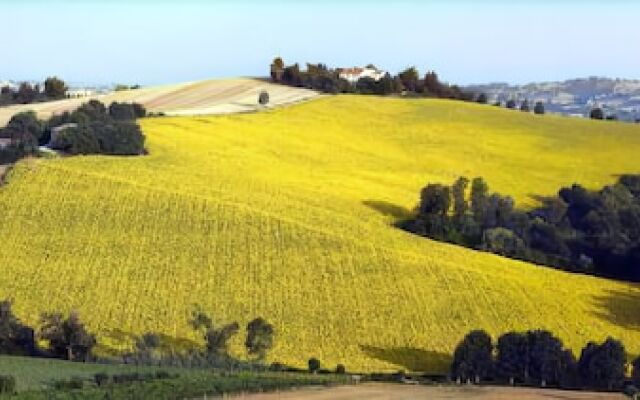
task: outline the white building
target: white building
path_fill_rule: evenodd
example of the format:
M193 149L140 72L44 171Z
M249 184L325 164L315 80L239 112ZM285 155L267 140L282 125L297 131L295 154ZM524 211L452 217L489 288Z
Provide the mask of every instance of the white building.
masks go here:
M66 95L69 98L75 98L86 97L91 96L95 94L95 92L93 89L81 88L74 88L72 89L68 89Z
M353 84L357 83L359 79L367 77L378 81L383 78L386 73L375 68L367 68L354 67L352 68L341 68L337 69L338 74L340 79L344 79Z

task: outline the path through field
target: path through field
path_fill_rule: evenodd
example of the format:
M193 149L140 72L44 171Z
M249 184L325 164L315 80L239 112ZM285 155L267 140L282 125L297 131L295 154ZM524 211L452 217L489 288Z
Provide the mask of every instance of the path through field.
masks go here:
M424 399L435 400L463 399L486 400L549 400L553 399L572 400L582 399L591 400L617 399L621 400L625 397L620 394L554 390L545 389L495 387L468 387L396 385L392 384L365 384L356 386L341 386L329 389L321 388L310 388L278 393L240 395L229 398L233 399L256 400L291 400L295 399L316 400L416 400Z
M4 126L14 114L23 111L32 110L37 112L40 118L48 118L52 115L76 109L79 105L91 99L97 99L108 105L112 101L127 102L137 102L142 104L151 112L163 112L168 115L189 115L222 114L256 111L260 108L257 103L258 95L262 90L266 90L270 96L269 107L291 104L312 98L318 95L316 91L273 84L262 80L245 78L222 80L211 80L145 88L115 92L109 94L82 98L67 99L58 101L4 107L0 107L0 126Z

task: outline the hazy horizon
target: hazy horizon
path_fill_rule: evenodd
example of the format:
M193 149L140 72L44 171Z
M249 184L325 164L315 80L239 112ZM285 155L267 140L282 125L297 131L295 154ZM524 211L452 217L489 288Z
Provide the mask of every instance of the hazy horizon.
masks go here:
M435 69L443 80L462 85L500 82L520 84L597 76L640 80L640 60L633 46L640 41L640 30L634 20L640 13L640 5L630 1L612 1L605 5L592 1L490 1L481 3L468 1L397 1L392 4L363 0L296 3L290 0L233 2L173 1L152 2L143 0L124 2L58 0L50 2L27 0L23 1L0 1L0 14L4 17L0 29L1 37L13 39L0 41L0 52L7 56L0 64L0 80L41 80L47 76L56 75L70 82L91 84L136 83L145 85L240 76L266 76L271 59L278 54L288 63L322 62L334 67L372 64L394 73L413 64L422 72Z

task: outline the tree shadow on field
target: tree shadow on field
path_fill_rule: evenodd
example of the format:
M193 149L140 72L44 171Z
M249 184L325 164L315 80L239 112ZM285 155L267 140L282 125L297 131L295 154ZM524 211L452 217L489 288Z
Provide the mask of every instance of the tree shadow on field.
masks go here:
M372 200L366 200L361 203L383 215L391 217L399 221L403 221L412 218L414 213L410 210L405 207L401 206L388 202L384 201Z
M125 352L132 349L137 340L141 338L142 334L138 335L118 329L113 329L101 334L107 341L113 345L100 344L100 351L108 355L116 357L120 356ZM198 343L192 340L184 338L176 337L160 333L153 333L158 336L159 342L158 348L162 351L169 352L184 352L201 347Z
M599 310L595 312L596 317L627 329L640 330L640 290L630 287L626 290L609 290L603 295L593 297Z
M400 347L384 348L366 345L360 345L361 350L370 357L386 362L397 365L408 371L431 373L441 373L448 370L452 360L452 356L448 354L416 348L408 347Z

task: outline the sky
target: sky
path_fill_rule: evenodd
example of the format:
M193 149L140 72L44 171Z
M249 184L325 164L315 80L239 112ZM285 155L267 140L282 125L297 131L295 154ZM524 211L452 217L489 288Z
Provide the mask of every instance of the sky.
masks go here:
M164 1L136 0L0 0L0 80L41 80L54 74L72 83L97 84L123 83L148 85L237 76L266 76L273 56L282 56L286 63L320 62L338 67L372 64L394 73L408 66L416 66L420 71L435 70L443 80L458 84L497 82L522 83L592 76L602 76L640 79L640 1L540 0L450 0L416 1L330 0L326 1L262 0L211 1L197 0Z

